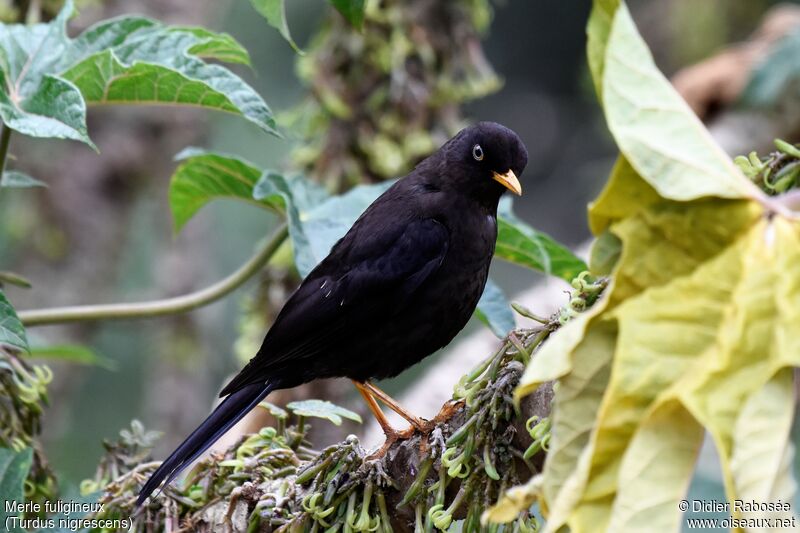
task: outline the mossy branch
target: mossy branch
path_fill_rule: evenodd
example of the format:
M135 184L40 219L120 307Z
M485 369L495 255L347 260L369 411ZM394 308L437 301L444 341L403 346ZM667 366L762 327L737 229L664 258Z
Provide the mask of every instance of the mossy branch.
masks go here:
M518 330L510 335L499 350L458 382L452 399L441 408L432 433L395 441L381 458L373 460L354 436L317 453L305 439L308 423L286 425L284 412L277 427L264 427L260 432L243 438L223 455L206 459L195 467L184 482L167 487L135 517L135 531L161 531L168 523L202 531L314 531L331 530L398 532L445 530L453 520L465 519L464 532L481 531L480 516L506 488L526 481L541 469L547 449L547 442L533 442L526 421L547 419L554 392L549 384L524 400L517 410L511 396L531 355L547 336L540 333L558 328L557 315L550 324L533 330ZM83 483L82 490L87 493L103 489L104 519L132 515L139 487L158 464L150 462L143 450L152 445L152 437L134 423L134 431L124 431L121 444L106 445L109 453L102 463L94 480ZM528 531L536 527L536 518L524 511L513 525L501 531Z
M144 318L149 318L186 312L208 304L223 297L239 287L254 275L265 265L281 246L288 236L288 226L284 223L262 244L258 247L254 255L229 276L210 286L198 291L181 296L139 303L121 303L64 307L48 309L22 311L17 314L26 327L76 322Z

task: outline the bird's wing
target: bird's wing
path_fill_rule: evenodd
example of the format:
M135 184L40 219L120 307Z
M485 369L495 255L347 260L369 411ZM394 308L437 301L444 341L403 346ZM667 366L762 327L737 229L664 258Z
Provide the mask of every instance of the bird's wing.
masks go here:
M323 354L331 339L336 335L356 334L365 327L369 327L378 315L385 316L399 311L425 280L438 270L447 252L450 232L435 219L416 219L407 224L391 227L383 226L380 231L366 232L370 224L357 224L334 248L331 253L304 281L283 307L257 354L223 390L221 396L232 393L251 383L262 383L278 369L299 359L312 359L317 354Z

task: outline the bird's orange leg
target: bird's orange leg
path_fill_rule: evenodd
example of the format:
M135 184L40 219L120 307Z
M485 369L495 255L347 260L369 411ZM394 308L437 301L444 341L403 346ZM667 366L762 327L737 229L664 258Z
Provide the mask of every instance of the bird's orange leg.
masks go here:
M387 436L396 436L399 432L391 426L391 425L367 387L362 383L352 380L355 386L364 399L375 418Z
M396 413L409 422L414 429L426 435L430 430L430 423L412 414L405 409L395 400L379 388L368 382L361 385L367 390L370 395L379 400Z

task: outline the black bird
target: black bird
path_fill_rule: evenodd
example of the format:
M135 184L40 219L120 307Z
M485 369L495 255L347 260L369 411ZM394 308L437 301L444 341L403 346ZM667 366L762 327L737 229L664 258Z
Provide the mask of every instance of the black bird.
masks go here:
M319 378L344 377L352 379L390 440L397 437L376 402L376 398L400 414L418 430L424 430L425 422L406 412L369 381L395 376L450 342L469 320L483 291L496 244L498 200L507 189L521 195L519 178L527 163L527 150L517 135L508 128L490 121L465 128L374 201L288 300L267 333L259 351L219 394L226 398L157 469L142 488L136 504L141 505L166 477L167 484L273 390L293 387Z

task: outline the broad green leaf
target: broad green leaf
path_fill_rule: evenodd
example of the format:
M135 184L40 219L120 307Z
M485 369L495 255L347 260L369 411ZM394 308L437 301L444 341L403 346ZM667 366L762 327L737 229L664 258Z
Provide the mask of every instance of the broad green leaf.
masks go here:
M227 69L219 65L205 63L200 57L211 57L217 59L233 57L237 62L242 62L241 47L224 46L233 39L228 36L218 37L205 30L178 29L156 25L142 29L137 18L135 29L118 44L78 58L60 74L78 87L88 104L161 104L198 106L240 115L268 133L276 133L272 112L257 93L240 78ZM119 36L119 30L127 29L123 19L114 27L100 34L110 33ZM93 50L97 41L91 41L84 49Z
M205 59L212 59L227 63L236 64L250 65L250 56L246 49L230 35L226 33L216 33L201 27L190 27L172 27L172 31L190 33L199 39L198 43L188 49L188 53L197 57Z
M744 104L759 107L774 107L787 92L800 81L800 64L797 60L800 50L800 30L795 30L787 35L774 45L766 59L752 71L752 75L741 96L741 100Z
M12 531L25 531L9 517L17 516L12 513L6 511L6 504L13 502L20 504L25 504L24 489L24 484L31 466L33 458L33 451L30 447L18 452L8 448L0 448L0 501L4 502L0 510L0 524Z
M516 327L514 315L507 298L502 290L492 279L488 279L483 293L478 303L475 315L479 320L489 327L498 338L504 338L510 331Z
M207 152L194 148L187 148L178 154L175 159L181 162L171 178L169 190L169 202L173 217L174 228L177 233L204 205L215 199L226 198L236 199L267 206L282 212L284 202L276 203L268 199L257 201L253 198L253 188L261 177L263 171L252 164L234 156Z
M0 180L0 187L21 188L47 187L47 184L19 171L7 170L4 171Z
M285 0L250 0L251 5L266 19L269 25L278 30L281 35L291 46L297 53L302 53L302 51L293 40L289 29L285 11Z
M569 282L581 272L587 269L586 264L566 248L547 235L534 229L516 217L510 207L510 200L504 198L498 213L498 232L495 256L513 263L559 277Z
M40 84L30 93L17 92L19 86L2 71L0 71L0 87L10 88L13 92L0 91L0 118L6 126L25 135L50 138L70 139L83 142L95 148L88 136L85 121L86 107L80 92L72 83L49 75L42 78Z
M275 125L271 111L258 94L237 76L222 66L204 63L204 58L247 64L249 59L245 50L229 35L215 33L202 28L170 27L144 17L122 17L99 22L73 40L67 35L66 24L73 11L73 2L68 0L57 17L49 23L32 25L2 24L0 30L0 119L12 129L30 136L64 138L82 141L94 147L88 136L85 122L86 104L106 104L110 103L192 105L238 114L266 131L275 133Z
M15 349L27 352L29 349L25 330L14 309L2 290L0 290L0 346L5 345Z
M757 193L754 187L740 172L728 157L713 140L702 124L657 68L645 43L638 33L626 6L622 2L613 14L613 20L607 37L601 34L597 26L590 26L588 30L596 32L590 43L590 54L598 63L592 71L602 77L595 82L602 86L601 97L608 125L621 151L636 171L665 198L684 201L704 197L742 198L755 197ZM607 16L609 7L615 2L597 2L592 20Z
M175 231L179 231L198 210L214 199L225 198L240 200L281 213L286 216L297 267L303 277L321 260L314 255L304 222L310 209L327 197L327 193L314 183L299 177L287 178L273 171L263 170L255 165L235 156L204 151L196 148L188 148L175 157L182 162L171 178L169 201L173 216Z
M31 346L29 355L33 358L67 362L91 366L96 366L111 370L116 369L116 363L112 360L98 354L86 346L76 345L54 345L42 347Z
M66 33L66 24L73 11L72 1L68 0L57 17L48 24L22 25L16 24L12 25L0 24L0 118L7 127L24 134L36 137L52 137L82 141L94 147L88 136L85 121L86 106L78 89L70 82L56 76L60 65L68 54L68 37Z
M342 424L342 417L360 423L362 422L361 417L356 413L327 401L311 399L310 400L291 402L287 405L287 409L297 416L313 417L327 419L337 426Z
M351 25L360 30L363 26L365 9L365 0L328 0L342 15Z

